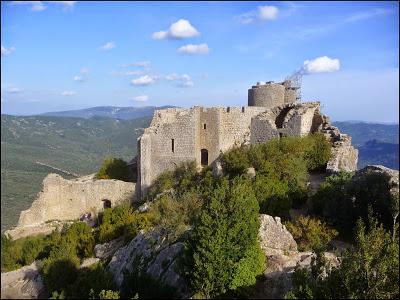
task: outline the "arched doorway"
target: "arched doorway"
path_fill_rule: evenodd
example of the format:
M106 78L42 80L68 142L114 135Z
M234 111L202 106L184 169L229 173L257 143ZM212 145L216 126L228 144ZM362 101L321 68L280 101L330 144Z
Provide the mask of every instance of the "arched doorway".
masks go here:
M104 209L111 208L111 201L107 199L102 200L103 202L103 207Z
M207 166L208 164L208 150L206 149L201 149L201 165L203 166Z

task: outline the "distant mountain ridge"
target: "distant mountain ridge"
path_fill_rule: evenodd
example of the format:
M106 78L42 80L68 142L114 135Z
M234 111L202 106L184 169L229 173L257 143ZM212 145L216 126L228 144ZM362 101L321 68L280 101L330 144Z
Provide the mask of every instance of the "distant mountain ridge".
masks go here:
M158 107L154 106L134 107L126 107L104 106L97 106L99 107L94 107L83 109L63 111L49 112L37 115L38 116L68 117L84 118L87 119L94 117L107 117L116 119L129 120L146 117L153 117L154 110L161 109L170 108L174 106L162 106Z

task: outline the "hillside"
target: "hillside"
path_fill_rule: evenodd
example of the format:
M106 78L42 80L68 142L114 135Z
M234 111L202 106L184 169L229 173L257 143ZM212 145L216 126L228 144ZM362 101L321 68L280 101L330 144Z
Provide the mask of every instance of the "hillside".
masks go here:
M399 168L399 124L392 124L394 125L371 123L347 121L349 122L336 122L332 123L339 128L341 132L348 134L352 137L352 143L359 151L359 155L358 168L360 169L368 165L383 165L390 168L397 169Z
M120 120L97 117L89 119L77 118L65 118L41 116L20 117L1 115L1 229L3 230L16 224L20 211L27 209L40 189L43 178L49 173L53 172L60 173L63 177L70 178L66 173L58 172L44 164L70 172L81 175L92 173L97 170L105 156L110 155L117 156L129 161L136 153L137 144L136 140L142 134L143 128L148 126L151 118L142 118L134 120Z
M145 117L152 117L155 109L164 109L172 106L153 107L155 106L135 107L125 107L103 106L98 106L100 107L95 107L84 109L64 111L52 112L48 112L40 115L43 116L68 117L89 118L97 116L98 117L106 117L125 120L130 120Z

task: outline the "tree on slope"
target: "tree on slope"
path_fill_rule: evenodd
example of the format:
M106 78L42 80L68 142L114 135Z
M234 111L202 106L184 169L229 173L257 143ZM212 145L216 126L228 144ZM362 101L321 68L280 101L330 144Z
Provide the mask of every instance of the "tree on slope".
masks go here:
M215 189L207 196L197 224L194 229L190 244L192 269L191 280L194 290L199 292L206 297L214 297L239 288L255 284L257 275L263 271L265 259L258 242L258 234L259 224L258 213L259 209L258 204L250 185L245 179L239 177L230 182L226 179L222 179Z

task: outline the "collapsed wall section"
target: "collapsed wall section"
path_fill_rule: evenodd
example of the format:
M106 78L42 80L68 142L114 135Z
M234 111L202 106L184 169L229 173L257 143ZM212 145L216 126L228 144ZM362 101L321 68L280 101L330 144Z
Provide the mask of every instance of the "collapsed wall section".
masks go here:
M93 175L82 177L77 179L67 180L56 174L50 174L45 177L42 190L34 201L29 209L21 212L17 227L7 232L12 236L21 236L22 232L30 232L31 235L37 231L42 230L45 223L55 220L64 221L77 219L85 213L90 213L94 216L106 207L113 207L125 203L129 203L134 200L135 190L135 183L108 179L95 179Z

